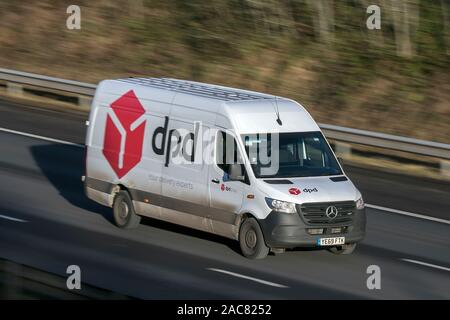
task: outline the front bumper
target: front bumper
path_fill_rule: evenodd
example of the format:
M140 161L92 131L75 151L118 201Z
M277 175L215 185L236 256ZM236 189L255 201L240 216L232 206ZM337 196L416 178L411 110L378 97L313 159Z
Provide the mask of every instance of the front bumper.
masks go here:
M345 236L345 243L355 243L361 241L365 237L366 220L365 209L356 210L353 219L351 223L337 224L308 225L299 214L289 214L273 211L264 219L259 220L264 236L266 244L272 248L316 247L318 238L331 237L340 237ZM320 235L310 235L307 230L311 228L324 228L324 233ZM330 229L337 227L347 227L345 232L341 233L335 233L331 234Z

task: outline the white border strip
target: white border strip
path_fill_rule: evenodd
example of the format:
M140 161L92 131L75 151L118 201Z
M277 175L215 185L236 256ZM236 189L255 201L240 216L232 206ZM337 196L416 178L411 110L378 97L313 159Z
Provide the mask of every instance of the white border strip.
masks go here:
M0 128L0 131L3 132L15 134L19 135L33 138L47 141L52 142L68 145L84 148L84 145L74 143L62 140L56 139L51 138L22 132L4 128Z
M280 288L290 288L287 286L283 285L264 280L256 278L243 275L225 270L221 269L211 268L207 268L207 270L226 274L232 276L240 278L245 279L259 283L270 286Z
M28 222L28 221L21 219L16 218L4 215L1 215L0 213L0 218L3 219L9 220L12 221L24 223Z
M368 208L389 212L417 218L423 219L431 221L440 223L449 224L450 226L450 221L448 220L432 217L421 214L413 213L405 211L379 206L375 205L367 204L365 206Z
M403 257L402 261L409 262L415 264L416 264L433 268L441 270L448 271L450 272L450 268L445 267L428 263L415 260L409 259L404 259Z

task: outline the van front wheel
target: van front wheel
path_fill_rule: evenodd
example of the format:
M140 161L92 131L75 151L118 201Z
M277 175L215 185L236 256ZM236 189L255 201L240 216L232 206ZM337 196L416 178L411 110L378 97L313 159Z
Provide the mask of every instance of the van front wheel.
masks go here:
M251 259L262 259L266 257L270 249L265 244L263 233L257 221L253 218L248 218L241 224L239 235L239 239L241 250L244 256Z
M133 204L130 195L125 191L120 191L116 196L114 200L113 207L113 211L114 221L117 226L121 228L127 229L136 228L140 223L141 218L135 212Z

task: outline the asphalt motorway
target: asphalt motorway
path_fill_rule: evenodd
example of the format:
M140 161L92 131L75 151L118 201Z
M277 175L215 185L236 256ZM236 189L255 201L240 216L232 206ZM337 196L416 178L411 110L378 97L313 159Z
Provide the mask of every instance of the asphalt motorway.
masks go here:
M277 255L270 255L265 260L251 261L240 256L238 243L224 238L147 218L136 230L121 230L112 225L110 209L97 205L84 196L80 179L82 173L83 149L78 146L43 140L39 138L0 130L0 257L64 276L68 265L80 265L83 283L139 298L182 299L292 299L327 298L426 299L450 299L450 223L431 221L425 217L450 220L450 185L439 182L351 167L346 168L347 173L361 191L367 203L403 212L407 215L368 207L367 236L352 255L337 256L323 250L296 250ZM0 101L0 127L16 131L82 144L84 140L86 115L46 110ZM367 286L367 267L377 265L381 272L381 289L369 290ZM407 216L408 212L420 214L425 218Z

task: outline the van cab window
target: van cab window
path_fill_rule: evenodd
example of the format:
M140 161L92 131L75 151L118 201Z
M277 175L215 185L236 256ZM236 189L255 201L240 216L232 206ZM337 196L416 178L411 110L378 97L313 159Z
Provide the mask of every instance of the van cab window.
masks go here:
M272 134L250 134L242 135L247 154L249 154L249 147L252 146L258 148L250 160L251 166L257 178L276 178L299 177L326 176L343 174L335 157L321 132L296 132L292 133L278 133L278 150L272 150ZM268 175L263 174L262 168L270 166L274 164L262 160L273 159L270 152L278 152L278 162L276 173ZM266 150L261 150L260 145L265 147Z

